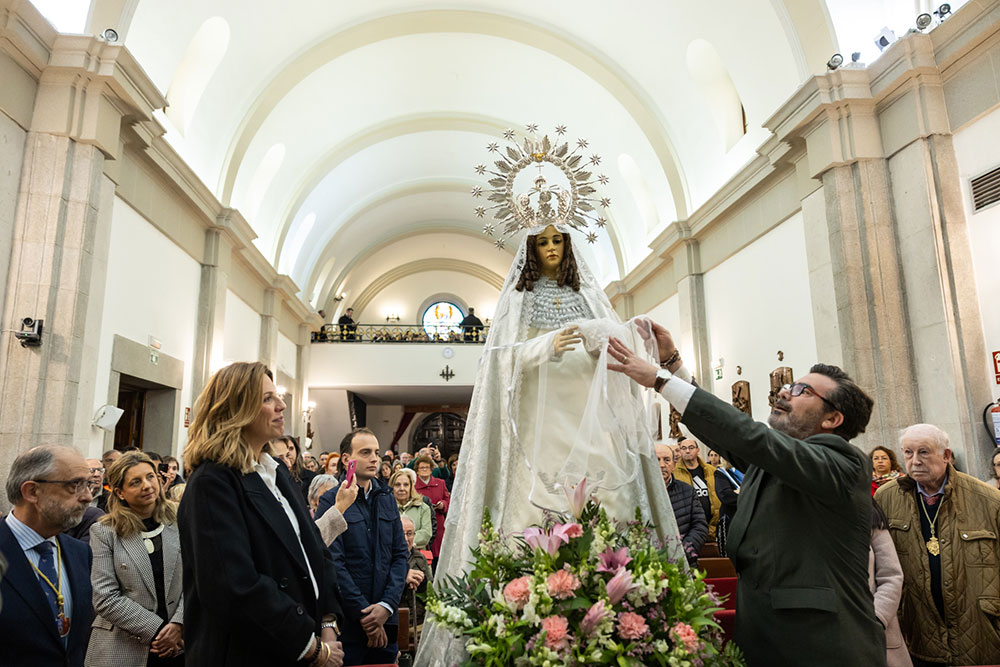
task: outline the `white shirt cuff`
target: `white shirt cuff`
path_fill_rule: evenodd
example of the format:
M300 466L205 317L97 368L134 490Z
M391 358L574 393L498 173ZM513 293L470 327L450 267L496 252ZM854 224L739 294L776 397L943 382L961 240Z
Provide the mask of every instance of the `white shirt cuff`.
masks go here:
M390 614L390 618L394 612L393 608L388 604L384 602L380 601L381 602L376 603L388 610Z
M297 661L301 661L306 657L310 650L313 646L313 641L314 637L311 636L307 643L305 647L297 659Z
M692 377L687 368L683 366L672 374L665 369L660 369L656 376L667 380L659 392L682 416L696 388L690 381Z

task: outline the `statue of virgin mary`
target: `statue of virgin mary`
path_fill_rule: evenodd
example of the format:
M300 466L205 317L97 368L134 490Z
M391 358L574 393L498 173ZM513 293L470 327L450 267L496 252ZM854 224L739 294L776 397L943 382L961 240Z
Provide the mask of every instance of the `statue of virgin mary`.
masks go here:
M612 519L633 520L637 509L663 539L677 534L676 523L654 451L653 426L648 395L622 374L608 372L608 339L613 336L629 342L631 348L653 360L654 351L639 333L644 320L621 321L589 267L574 251L573 233L582 232L594 208L586 196L595 192L578 158L564 144L553 148L547 139L528 138L499 156L489 199L498 203L496 219L508 224L496 245L503 247L504 236L521 236L518 250L502 289L475 380L436 577L457 576L466 571L472 548L477 545L484 509L489 509L494 524L501 533L516 533L543 520L544 511L569 512L567 489L584 480ZM432 623L426 625L415 665L444 666L463 661L464 643ZM524 166L552 163L565 174L569 187L549 186L540 174L529 191L511 202L514 179ZM678 558L682 558L679 540L671 540ZM483 231L495 233L489 223Z

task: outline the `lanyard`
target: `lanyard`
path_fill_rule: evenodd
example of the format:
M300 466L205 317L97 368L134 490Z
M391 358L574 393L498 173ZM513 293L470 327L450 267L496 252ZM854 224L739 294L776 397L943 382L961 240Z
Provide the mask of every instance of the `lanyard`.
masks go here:
M55 594L58 607L57 625L60 637L65 637L69 634L70 624L69 619L65 616L64 611L65 599L61 592L62 582L62 569L61 546L57 539L56 543L57 555L57 584L53 584L51 580L32 562L28 561L37 574L52 590Z

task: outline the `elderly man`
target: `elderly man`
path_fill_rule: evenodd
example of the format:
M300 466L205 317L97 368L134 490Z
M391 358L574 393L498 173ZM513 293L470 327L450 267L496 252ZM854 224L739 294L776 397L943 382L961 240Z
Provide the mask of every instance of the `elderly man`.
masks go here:
M82 667L94 617L90 574L92 555L88 546L62 533L80 522L92 498L89 482L89 465L75 449L51 445L36 447L21 454L14 461L5 485L8 499L13 506L12 512L0 522L0 552L10 565L0 585L3 602L0 619L0 664Z
M679 480L673 475L676 465L674 451L667 444L656 444L655 449L662 477L666 486L688 563L692 566L697 564L698 554L705 542L709 530L703 507L693 487Z
M401 515L401 520L404 536L409 550L408 565L409 569L406 578L406 583L399 606L410 608L411 618L415 618L415 624L420 625L424 619L424 603L422 598L431 577L431 569L426 559L419 549L415 549L415 539L416 531L413 523L406 515Z
M904 574L900 615L901 627L915 666L1000 664L1000 638L996 632L1000 621L1000 491L954 469L947 433L932 424L916 424L903 430L899 443L908 476L884 484L874 495L889 519L891 533Z
M408 466L413 459L413 455L409 452L401 452L399 456L399 460L404 466Z
M637 358L619 339L610 339L610 367L661 393L681 415L691 433L747 473L728 537L728 552L739 574L735 638L752 667L886 665L885 634L877 619L868 583L871 501L869 459L848 442L866 428L874 402L839 368L818 363L802 379L782 389L769 417L770 429L718 398L692 384L673 340L667 330L653 323L644 333L656 339L661 368Z

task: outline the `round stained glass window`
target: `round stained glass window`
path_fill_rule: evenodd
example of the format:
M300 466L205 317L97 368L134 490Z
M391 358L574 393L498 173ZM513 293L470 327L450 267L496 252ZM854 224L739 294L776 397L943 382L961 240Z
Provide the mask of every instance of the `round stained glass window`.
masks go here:
M464 314L460 307L453 303L445 301L440 301L431 304L425 311L422 318L422 324L429 337L440 336L447 337L449 333L461 333L461 328L458 326L464 318Z

